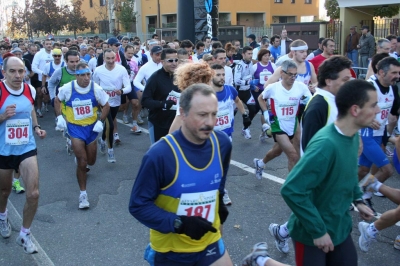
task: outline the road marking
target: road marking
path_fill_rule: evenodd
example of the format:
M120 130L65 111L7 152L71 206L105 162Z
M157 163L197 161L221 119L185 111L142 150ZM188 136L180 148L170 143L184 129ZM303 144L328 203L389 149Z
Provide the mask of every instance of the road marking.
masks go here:
M255 169L245 164L232 160L231 159L230 164L235 166L249 173L254 174L255 174ZM273 175L268 174L264 172L263 171L262 177L270 180L280 184L284 184L285 181L286 180L279 177L277 177ZM126 124L124 124L122 120L118 119L117 120L118 122L129 127L133 127L132 123ZM145 133L148 134L149 132L148 130L142 127L139 128ZM376 217L375 215L375 218L379 219L381 216L380 212L379 214L378 212ZM398 222L394 225L399 226L400 226L400 222ZM355 206L354 211L359 212L357 208Z
M31 238L33 243L37 246L38 252L39 253L31 254L31 255L37 265L44 266L54 266L54 264L47 254L42 248L38 242L37 242L32 233L31 234ZM15 227L23 225L22 224L22 218L10 200L8 200L7 208L8 210L8 214L12 223ZM18 233L19 235L19 231L18 229Z

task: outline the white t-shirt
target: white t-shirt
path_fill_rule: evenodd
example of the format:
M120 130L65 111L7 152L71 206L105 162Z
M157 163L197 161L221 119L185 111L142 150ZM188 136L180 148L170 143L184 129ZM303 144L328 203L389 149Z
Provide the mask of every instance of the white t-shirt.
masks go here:
M225 85L233 86L233 71L231 67L225 66L224 65L225 75Z
M307 86L303 83L295 81L290 91L284 88L281 81L273 83L267 86L262 93L263 99L269 99L270 101L271 110L275 117L275 121L272 127L273 133L276 126L275 131L281 131L285 132L290 136L294 135L295 131L295 127L297 118L297 114L299 107L301 99L304 95L309 100L312 96Z
M292 59L288 56L288 54L281 56L275 63L275 64L277 67L281 66L281 65L284 61Z
M50 63L46 63L43 69L43 75L47 76L48 77L49 77L50 67ZM63 65L63 61L62 63L61 61L59 65L56 65L53 61L53 64L52 65L54 70L53 73ZM65 67L65 62L64 65Z
M89 68L92 72L93 73L96 68L97 64L97 59L98 58L94 57L90 59L88 63Z
M140 90L143 91L145 87L142 83L143 79L145 84L146 83L150 76L156 71L162 68L162 64L161 62L157 64L152 60L149 60L152 58L150 57L148 62L140 68L134 80L134 86Z
M88 93L91 87L91 83L85 88L80 87L77 82L76 80L66 84L60 88L59 87L59 92L57 96L58 97L60 101L68 101L70 98L72 94L72 82L74 82L74 87L77 92L81 94L85 94ZM102 106L103 106L108 102L109 98L108 94L98 85L94 82L94 94L98 103Z
M54 61L54 60L50 51L48 54L45 49L43 49L36 53L33 59L32 66L32 70L33 72L38 74L38 77L39 81L42 81L42 75L44 68L45 64L50 62Z
M115 91L122 89L124 85L124 94L130 93L132 89L131 86L129 76L125 68L121 65L115 63L115 67L111 71L106 68L106 65L103 65L96 68L93 75L93 81L97 83L110 97L109 99L109 103L111 107L116 107L121 105L121 96L116 94Z

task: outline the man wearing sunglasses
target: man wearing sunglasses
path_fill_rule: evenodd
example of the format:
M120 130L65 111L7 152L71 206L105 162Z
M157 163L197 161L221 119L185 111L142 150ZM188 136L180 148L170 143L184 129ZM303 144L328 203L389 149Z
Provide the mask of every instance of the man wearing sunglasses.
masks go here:
M154 72L147 82L143 94L141 102L142 106L149 109L149 127L150 139L152 144L158 141L162 137L168 134L169 129L176 115L177 105L176 105L179 100L180 95L180 91L177 86L173 84L174 78L174 72L177 67L179 59L175 49L169 48L162 50L161 56L162 68Z
M62 55L62 51L59 49L54 49L52 50L52 54L54 61L52 62L46 63L43 70L42 79L42 93L46 94L50 93L48 91L48 86L47 79L50 78L55 71L56 70L62 68L65 64L64 60L63 62L61 61ZM46 107L46 111L48 111L47 109Z

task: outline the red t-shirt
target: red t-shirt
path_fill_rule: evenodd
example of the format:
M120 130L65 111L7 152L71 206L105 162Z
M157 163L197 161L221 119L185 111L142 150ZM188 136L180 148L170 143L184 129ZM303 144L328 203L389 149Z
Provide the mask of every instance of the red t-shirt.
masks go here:
M318 70L319 66L328 58L326 58L321 54L315 57L308 61L313 64L315 71L316 74L318 74Z

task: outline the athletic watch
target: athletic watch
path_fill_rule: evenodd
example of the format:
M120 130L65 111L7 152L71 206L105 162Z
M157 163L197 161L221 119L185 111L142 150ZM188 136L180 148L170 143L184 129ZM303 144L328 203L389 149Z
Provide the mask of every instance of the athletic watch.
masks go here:
M174 221L174 227L176 232L179 230L182 225L182 222L180 217L177 217Z
M41 126L39 125L35 125L33 128L34 132L36 129L37 128L41 129Z

